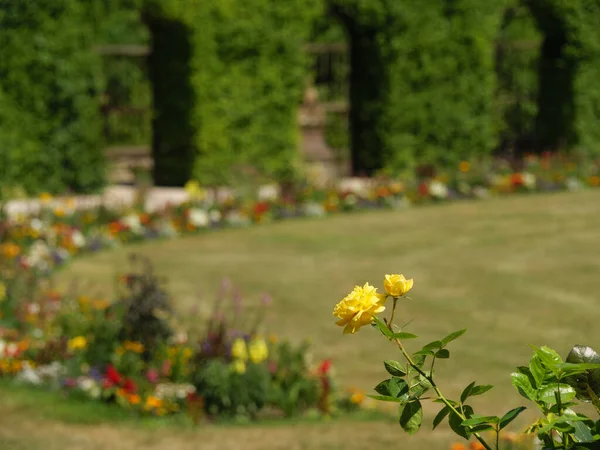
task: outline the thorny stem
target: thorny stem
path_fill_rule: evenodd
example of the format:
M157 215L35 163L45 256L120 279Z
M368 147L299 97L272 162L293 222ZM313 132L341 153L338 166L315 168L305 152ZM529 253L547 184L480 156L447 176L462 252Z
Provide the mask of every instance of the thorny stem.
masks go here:
M463 420L466 420L465 415L457 410L445 397L440 390L433 379L432 373L428 375L419 367L414 362L405 349L400 339L395 338L395 341L400 351L411 367L427 380L428 380L440 400L455 414ZM486 450L493 450L487 442L483 439L479 433L475 432L473 434L480 443L484 446ZM397 298L394 298L392 313L390 319L387 324L390 331L394 331L392 329L393 320L396 307ZM498 449L498 445L496 445L496 449ZM433 370L433 363L432 368Z

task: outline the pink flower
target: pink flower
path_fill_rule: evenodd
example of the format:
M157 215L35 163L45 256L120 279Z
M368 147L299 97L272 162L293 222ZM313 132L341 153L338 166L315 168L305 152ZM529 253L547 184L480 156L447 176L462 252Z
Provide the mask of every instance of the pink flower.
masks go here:
M163 376L167 376L170 375L172 365L170 361L166 360L167 361L164 361L162 365L161 372Z
M147 373L146 376L147 380L151 383L154 384L158 383L159 378L159 374L158 370L154 368L150 368Z

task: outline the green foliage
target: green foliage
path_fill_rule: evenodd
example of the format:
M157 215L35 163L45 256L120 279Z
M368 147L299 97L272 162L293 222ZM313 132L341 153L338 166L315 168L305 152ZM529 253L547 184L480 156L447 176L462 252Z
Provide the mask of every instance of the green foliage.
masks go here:
M0 127L0 156L4 170L0 177L2 185L20 186L29 192L44 190L61 191L68 189L79 191L90 191L100 187L104 180L104 166L101 148L98 93L101 83L99 59L92 51L94 31L92 25L86 18L85 4L76 0L44 0L33 2L21 2L3 1L0 5L0 13L2 57L0 61L0 101L2 108Z

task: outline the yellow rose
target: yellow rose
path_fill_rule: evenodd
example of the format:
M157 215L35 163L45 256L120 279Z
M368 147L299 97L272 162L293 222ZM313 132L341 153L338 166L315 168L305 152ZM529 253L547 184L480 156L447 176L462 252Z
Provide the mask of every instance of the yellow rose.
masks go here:
M384 286L387 294L394 297L398 297L406 295L413 287L413 279L407 279L401 274L394 274L392 275L385 275Z
M244 374L246 371L246 366L244 361L237 359L235 360L234 360L231 366L234 372L238 373L239 374Z
M246 342L242 339L237 338L233 343L231 351L231 356L236 359L238 359L245 362L248 358L248 354L246 344Z
M385 294L378 294L376 288L367 283L362 287L358 286L339 303L334 308L333 315L340 319L335 323L340 326L344 326L344 334L353 333L359 330L361 326L368 325L373 321L373 316L385 310L384 303L386 298Z
M267 359L268 355L268 348L266 342L262 339L254 339L249 343L248 350L250 359L254 364L258 364Z
M68 349L72 351L81 350L85 349L87 345L87 341L85 337L81 336L78 336L73 338L68 341Z

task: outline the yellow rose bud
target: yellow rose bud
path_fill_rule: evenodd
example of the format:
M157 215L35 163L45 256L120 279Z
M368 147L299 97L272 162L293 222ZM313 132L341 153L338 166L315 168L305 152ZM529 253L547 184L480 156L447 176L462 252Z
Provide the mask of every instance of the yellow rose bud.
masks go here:
M413 287L413 279L407 279L401 274L394 274L392 275L385 275L384 286L387 294L393 297L398 297L406 295Z
M374 315L385 310L384 304L386 297L384 294L378 294L376 288L367 283L362 287L358 286L339 303L334 308L333 315L340 319L335 323L340 326L344 326L344 334L353 333L359 330L361 326L369 325L373 320Z

